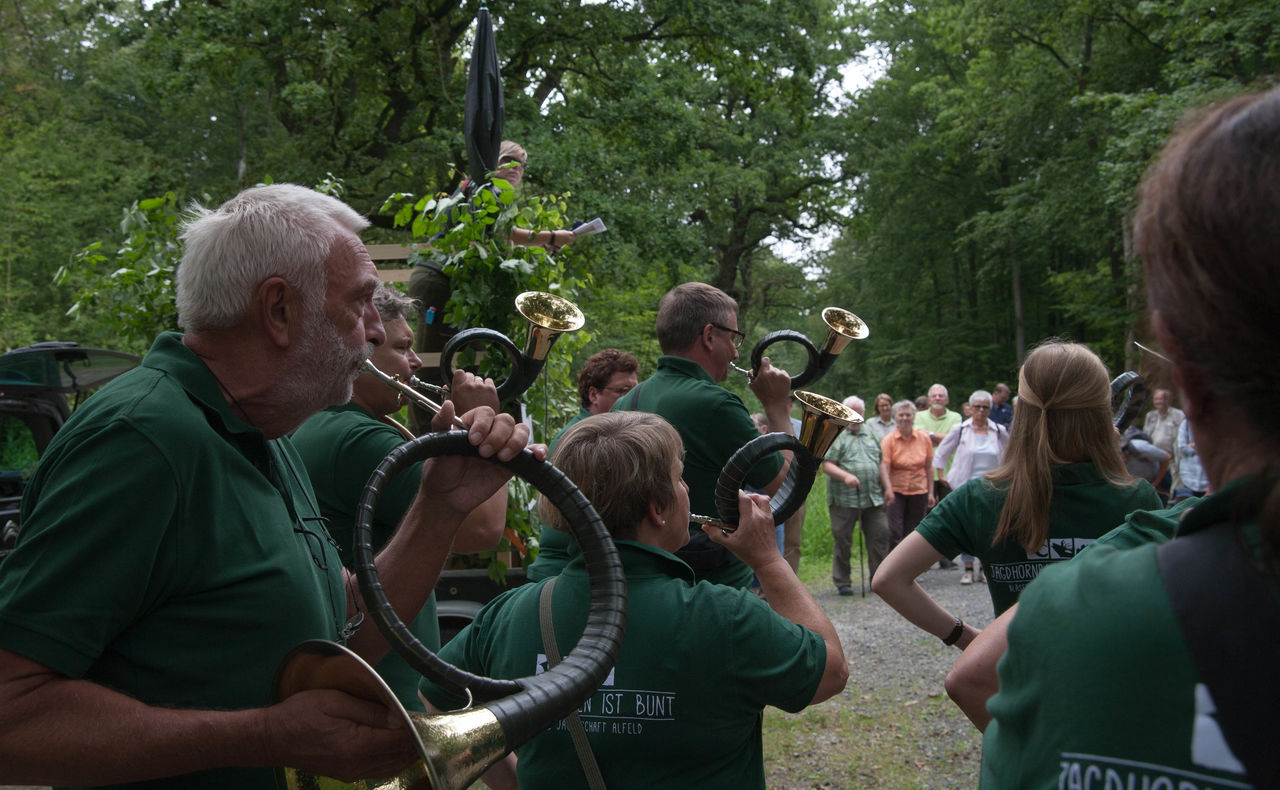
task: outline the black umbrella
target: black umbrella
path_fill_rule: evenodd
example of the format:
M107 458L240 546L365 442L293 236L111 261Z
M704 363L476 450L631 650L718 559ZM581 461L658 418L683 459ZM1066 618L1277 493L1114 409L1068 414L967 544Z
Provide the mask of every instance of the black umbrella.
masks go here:
M487 8L482 7L477 14L477 28L468 75L464 111L464 133L466 142L471 183L475 187L488 180L488 174L496 169L504 122L504 108L501 79L491 19Z

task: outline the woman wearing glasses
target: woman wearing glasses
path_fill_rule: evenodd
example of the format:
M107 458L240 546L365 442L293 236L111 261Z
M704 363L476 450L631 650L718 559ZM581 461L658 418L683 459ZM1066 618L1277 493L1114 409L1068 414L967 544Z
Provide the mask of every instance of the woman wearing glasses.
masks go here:
M1030 352L1020 372L1018 401L1004 462L993 471L964 483L944 499L882 563L872 584L873 590L907 619L948 644L964 648L979 632L939 606L915 580L940 558L966 552L977 555L989 576L989 590L996 616L1014 604L1025 587L1050 563L1066 560L1136 510L1158 510L1160 502L1151 484L1128 476L1116 445L1110 410L1110 380L1103 362L1083 345L1051 341Z
M1008 440L1008 428L988 420L992 406L992 394L984 389L972 393L967 404L972 414L947 434L935 451L933 465L936 469L945 470L950 460L950 470L946 475L946 482L952 490L958 489L963 483L986 474L1000 465ZM974 555L962 552L964 572L959 583L965 586L974 582L986 583L985 575L981 569L974 575Z

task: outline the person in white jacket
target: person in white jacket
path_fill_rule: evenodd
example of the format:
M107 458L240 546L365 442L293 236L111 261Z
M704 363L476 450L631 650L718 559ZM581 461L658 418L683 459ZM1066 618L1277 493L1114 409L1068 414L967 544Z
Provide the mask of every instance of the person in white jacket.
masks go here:
M974 415L956 426L943 438L935 451L933 465L938 470L946 469L949 461L950 468L946 475L946 481L953 491L968 480L984 475L1001 464L1008 439L1008 428L989 419L993 400L990 391L978 390L971 394L968 401ZM974 557L968 554L961 554L964 568L960 583L965 586L975 581ZM976 579L980 584L986 581L983 571L979 568Z

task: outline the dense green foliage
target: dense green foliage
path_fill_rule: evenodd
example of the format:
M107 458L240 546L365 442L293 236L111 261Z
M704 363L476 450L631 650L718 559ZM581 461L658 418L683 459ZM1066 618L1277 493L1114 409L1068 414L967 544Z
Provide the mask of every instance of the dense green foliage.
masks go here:
M1258 0L1093 3L1075 0L747 1L496 0L490 2L505 85L508 137L522 141L531 155L518 210L559 212L556 223L601 216L611 230L569 247L550 261L501 253L494 260L538 262L532 276L466 266L457 273L473 320L511 326L507 291L534 280L572 292L588 317L588 333L566 344L544 408L552 421L573 409L567 371L600 346L625 346L649 365L657 352L651 325L658 296L689 278L712 282L740 298L743 326L754 338L781 327L822 335L816 312L824 304L844 305L866 319L872 331L818 388L825 392L916 394L938 379L958 393L1013 376L1024 350L1048 335L1064 335L1092 343L1114 368L1135 362L1129 340L1142 334L1140 268L1127 252L1126 221L1134 185L1176 118L1188 107L1267 83L1280 61L1279 9ZM216 203L255 181L342 181L346 199L376 221L369 240L409 243L415 236L378 211L393 193L438 196L465 166L461 113L475 2L388 0L202 3L126 0L4 0L0 6L0 262L3 266L3 347L56 338L141 350L152 330L173 324L165 294L177 251L162 241L181 207L193 199ZM845 70L869 67L875 77L852 95L840 90Z

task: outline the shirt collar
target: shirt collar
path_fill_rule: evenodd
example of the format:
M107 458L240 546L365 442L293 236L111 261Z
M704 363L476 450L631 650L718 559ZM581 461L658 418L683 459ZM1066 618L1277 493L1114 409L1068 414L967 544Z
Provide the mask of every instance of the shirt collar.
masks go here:
M627 578L652 577L656 576L677 578L692 584L696 583L696 576L692 568L676 556L658 547L642 542L627 540L615 541L620 557L624 560ZM579 551L565 568L564 572L585 574L585 558Z
M712 384L716 383L707 371L697 363L684 358L667 355L658 357L658 370L668 369L681 374L706 381Z
M1229 482L1219 490L1201 500L1198 504L1184 512L1177 530L1179 536L1192 533L1220 523L1241 519L1250 520L1256 516L1256 510L1252 507L1237 513L1237 506L1243 498L1239 495L1253 478L1250 474Z
M142 366L160 371L173 377L195 402L203 406L206 412L217 415L226 431L233 434L250 433L262 436L262 432L236 415L224 394L216 378L202 359L183 343L183 335L176 332L164 332L158 336L142 362Z

